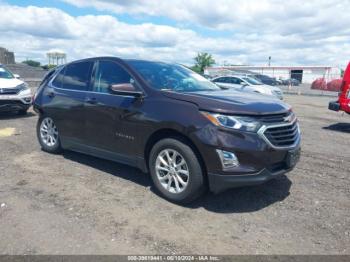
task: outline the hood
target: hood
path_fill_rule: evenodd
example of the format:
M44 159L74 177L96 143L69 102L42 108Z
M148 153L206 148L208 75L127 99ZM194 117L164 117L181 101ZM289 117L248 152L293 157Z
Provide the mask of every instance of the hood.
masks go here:
M13 88L19 85L24 83L24 82L18 79L14 78L10 79L0 78L0 88Z
M218 91L205 91L184 93L163 91L164 95L170 98L190 102L196 104L200 110L228 114L251 115L263 115L284 113L291 109L289 105L272 96L259 95L259 94L229 90L220 90Z

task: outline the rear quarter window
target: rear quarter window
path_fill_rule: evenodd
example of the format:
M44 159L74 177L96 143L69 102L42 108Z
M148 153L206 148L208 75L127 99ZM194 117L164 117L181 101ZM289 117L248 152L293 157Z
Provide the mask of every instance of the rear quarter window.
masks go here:
M55 78L52 84L56 87L65 89L74 90L84 91L88 90L91 78L91 74L93 65L93 62L89 61L83 61L85 62L80 62L69 64L63 69L60 72Z

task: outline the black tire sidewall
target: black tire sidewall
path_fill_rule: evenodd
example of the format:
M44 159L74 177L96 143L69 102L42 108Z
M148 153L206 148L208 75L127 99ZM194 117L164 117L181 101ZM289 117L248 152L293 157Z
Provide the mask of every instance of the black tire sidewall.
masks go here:
M58 136L58 140L55 146L50 147L48 146L44 143L43 142L41 138L40 132L40 128L42 121L48 116L42 115L41 115L38 120L37 125L37 137L40 145L43 150L50 153L57 153L61 152L62 148L61 149L61 144L59 134Z
M167 199L173 202L186 204L190 202L199 197L204 190L204 182L203 171L199 161L197 157L192 148L181 141L177 139L170 138L166 138L161 140L154 145L151 151L149 159L149 167L151 176L154 184L157 190ZM189 169L189 183L184 191L180 193L173 193L169 192L162 186L157 177L155 166L156 160L159 153L165 149L173 149L180 153L184 157Z

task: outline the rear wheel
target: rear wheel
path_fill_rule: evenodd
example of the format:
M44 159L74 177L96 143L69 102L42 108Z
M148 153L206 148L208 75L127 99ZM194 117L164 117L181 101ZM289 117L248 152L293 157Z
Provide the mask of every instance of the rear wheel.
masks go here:
M61 150L61 146L58 129L57 128L52 118L45 116L41 116L38 121L37 126L37 136L40 144L43 150L50 153L59 153Z
M159 141L155 144L150 153L149 164L151 176L155 186L162 196L171 201L179 203L188 203L199 197L203 192L205 188L204 183L204 178L202 168L196 155L190 147L177 139L168 138Z

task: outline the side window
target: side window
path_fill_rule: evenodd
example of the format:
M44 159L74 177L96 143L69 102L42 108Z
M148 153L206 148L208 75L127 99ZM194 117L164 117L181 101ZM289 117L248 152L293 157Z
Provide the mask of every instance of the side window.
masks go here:
M213 81L215 82L222 83L226 83L227 82L225 77L221 77Z
M44 77L41 83L40 82L40 86L47 85L47 84L52 78L57 71L61 69L62 68L58 67L54 69L51 69Z
M61 87L65 89L75 90L79 90L84 91L88 90L93 62L87 61L85 62L79 62L67 65L65 69L64 75L62 79L62 83ZM59 80L60 74L56 77L55 81Z
M109 93L108 90L109 86L112 85L117 84L134 83L133 79L128 72L124 70L121 66L114 62L110 61L99 61L97 65L97 68L95 72L95 78L93 87L93 91L103 93Z
M241 82L241 80L237 78L233 77L232 79L231 77L231 83L236 84L240 84Z
M59 88L63 87L62 86L62 84L64 76L65 68L63 68L55 78L52 83L53 86Z

